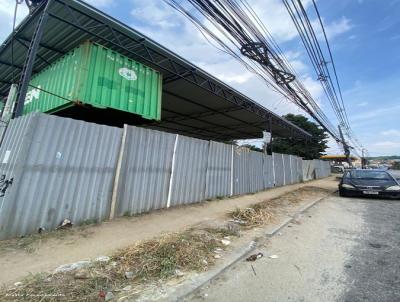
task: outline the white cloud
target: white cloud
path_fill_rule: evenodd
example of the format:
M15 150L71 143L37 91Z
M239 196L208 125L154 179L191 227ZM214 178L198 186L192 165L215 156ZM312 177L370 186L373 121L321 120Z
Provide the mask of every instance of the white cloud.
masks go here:
M381 134L385 136L399 136L400 138L400 130L392 129L384 131L381 132Z
M0 0L0 42L4 41L8 35L12 33L13 20L15 7L15 1L5 0ZM28 9L24 1L23 4L18 5L17 12L16 21L16 25L20 23L23 18L28 14Z
M323 21L328 39L331 40L337 36L349 31L352 27L352 25L349 18L343 17L338 21L335 21L330 24L325 24L325 22Z
M83 0L86 2L94 6L101 8L108 7L114 4L115 4L115 0Z
M395 105L391 107L378 108L370 109L372 110L362 112L358 114L353 114L351 118L351 120L355 122L358 121L363 121L368 120L381 116L385 116L389 114L397 113L400 109L400 105Z
M364 107L368 105L370 103L368 102L364 101L366 102L361 102L356 104L356 106L360 107Z

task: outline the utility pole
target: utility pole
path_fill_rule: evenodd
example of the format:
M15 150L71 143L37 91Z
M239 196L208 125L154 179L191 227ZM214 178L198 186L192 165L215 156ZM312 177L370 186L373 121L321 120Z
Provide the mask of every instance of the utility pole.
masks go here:
M365 169L367 164L367 161L365 157L365 150L364 148L360 151L362 151L362 156L361 161L362 169Z
M346 160L350 167L352 167L352 163L350 157L350 148L346 141L345 141L340 124L338 127L342 142L344 150L345 156L346 156Z

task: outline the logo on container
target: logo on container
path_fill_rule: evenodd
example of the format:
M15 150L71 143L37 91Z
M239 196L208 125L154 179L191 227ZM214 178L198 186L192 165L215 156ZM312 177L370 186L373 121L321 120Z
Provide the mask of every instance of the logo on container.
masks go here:
M133 81L137 80L137 76L135 72L135 71L132 70L125 67L119 69L119 74L123 77L128 80Z
M33 100L34 99L38 100L39 98L41 86L39 85L38 87L33 89L28 92L27 92L25 100L25 104L31 103Z

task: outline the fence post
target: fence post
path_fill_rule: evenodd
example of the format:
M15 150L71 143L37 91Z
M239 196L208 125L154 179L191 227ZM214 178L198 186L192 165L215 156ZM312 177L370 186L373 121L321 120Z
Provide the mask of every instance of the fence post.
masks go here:
M273 177L273 187L277 186L276 185L276 179L275 168L274 153L271 154L272 159L272 163Z
M232 145L231 152L231 180L230 178L231 182L230 191L230 196L233 196L234 177L234 145Z
M172 161L171 174L169 184L167 202L167 208L169 208L171 203L172 188L174 175L175 166L175 162L176 152L179 136L179 134L177 134L175 138L174 148L173 150Z
M114 180L111 203L109 219L111 220L114 219L115 215L117 201L118 193L119 182L121 174L122 163L124 152L126 140L127 130L127 126L125 123L124 125L122 137L119 155L117 163L115 179Z

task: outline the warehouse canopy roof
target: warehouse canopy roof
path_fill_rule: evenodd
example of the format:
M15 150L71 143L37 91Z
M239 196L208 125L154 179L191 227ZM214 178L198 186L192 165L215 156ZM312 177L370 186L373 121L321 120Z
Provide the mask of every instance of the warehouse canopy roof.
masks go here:
M48 18L45 26L33 69L33 73L38 72L61 56L85 41L90 40L96 42L132 58L163 73L162 120L158 122L148 121L143 126L205 139L224 140L243 138L257 138L262 136L262 130L269 130L271 124L273 135L298 137L302 138L309 137L308 133L268 110L194 65L138 32L102 12L83 2L74 0L51 0L48 11ZM0 96L7 96L11 83L18 82L35 28L43 11L44 4L31 13L17 28L14 35L10 35L0 48Z

